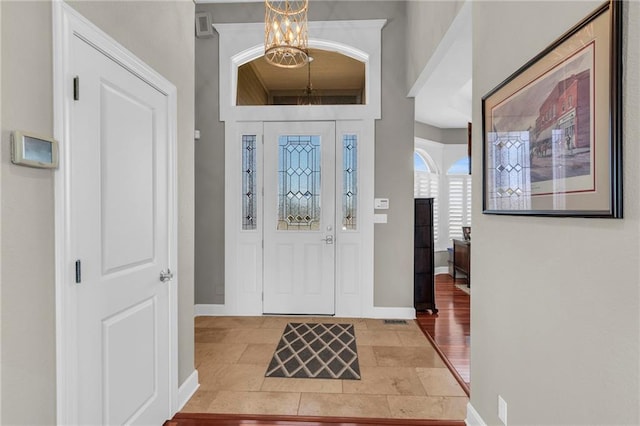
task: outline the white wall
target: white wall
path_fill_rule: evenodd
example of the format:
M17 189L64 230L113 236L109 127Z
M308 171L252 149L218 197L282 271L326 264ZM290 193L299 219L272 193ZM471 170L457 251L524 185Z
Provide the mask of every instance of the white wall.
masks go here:
M54 171L13 166L9 161L9 131L15 129L24 129L47 135L53 135L52 80L52 25L50 1L2 2L1 73L2 82L1 187L1 305L2 373L1 382L2 414L0 424L50 425L56 423L54 255ZM193 372L193 118L194 77L193 62L194 4L189 1L145 2L113 1L90 1L71 4L79 11L162 74L178 87L178 171L179 211L179 383Z
M500 424L497 415L497 396L501 394L508 404L508 425L610 424L640 424L640 167L639 81L640 71L640 1L626 2L624 67L624 219L537 218L485 215L481 213L482 173L473 174L473 237L472 266L474 277L471 317L471 403L487 424ZM481 140L481 97L603 2L545 2L473 2L473 32L474 140ZM481 143L473 146L473 171L481 170Z

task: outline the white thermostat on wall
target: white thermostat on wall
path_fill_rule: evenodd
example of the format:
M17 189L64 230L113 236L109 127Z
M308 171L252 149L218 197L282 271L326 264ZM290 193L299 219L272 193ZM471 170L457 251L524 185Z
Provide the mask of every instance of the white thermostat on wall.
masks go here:
M14 164L38 168L58 168L58 143L55 139L44 137L27 132L21 131L13 131L11 134L11 160Z

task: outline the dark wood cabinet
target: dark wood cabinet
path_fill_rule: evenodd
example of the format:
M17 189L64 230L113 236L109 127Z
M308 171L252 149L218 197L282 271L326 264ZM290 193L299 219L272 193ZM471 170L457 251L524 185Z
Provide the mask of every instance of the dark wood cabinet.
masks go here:
M471 242L467 241L454 239L453 242L453 262L454 266L453 271L453 277L455 281L457 271L458 272L462 272L466 276L467 280L467 285L470 286L470 258Z
M417 198L415 202L414 248L414 306L417 311L423 311L430 310L434 313L438 312L435 302L435 277L434 254L433 217L433 198Z

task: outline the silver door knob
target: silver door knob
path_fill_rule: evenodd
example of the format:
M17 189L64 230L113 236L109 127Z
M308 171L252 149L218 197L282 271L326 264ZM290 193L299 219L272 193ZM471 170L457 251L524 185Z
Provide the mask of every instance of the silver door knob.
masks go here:
M165 270L167 271L161 271L160 274L160 281L163 282L169 281L173 278L173 274L170 270L170 269Z
M321 240L324 241L325 241L326 244L333 244L333 236L331 235L329 235L325 238Z

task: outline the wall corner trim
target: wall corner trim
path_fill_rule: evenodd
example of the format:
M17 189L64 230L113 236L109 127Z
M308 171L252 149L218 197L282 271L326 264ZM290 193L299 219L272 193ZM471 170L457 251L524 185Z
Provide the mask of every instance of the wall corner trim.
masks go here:
M487 426L487 425L472 405L470 401L467 405L467 414L465 422L467 426Z
M178 406L176 412L181 411L189 400L195 393L200 386L198 376L198 371L194 369L191 375L179 386L178 395Z

